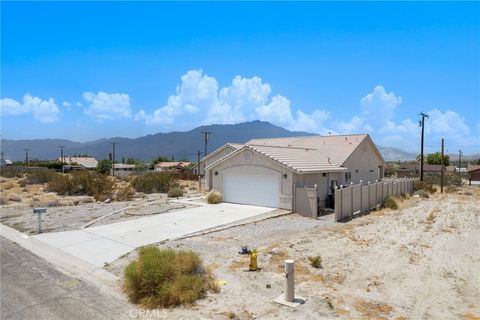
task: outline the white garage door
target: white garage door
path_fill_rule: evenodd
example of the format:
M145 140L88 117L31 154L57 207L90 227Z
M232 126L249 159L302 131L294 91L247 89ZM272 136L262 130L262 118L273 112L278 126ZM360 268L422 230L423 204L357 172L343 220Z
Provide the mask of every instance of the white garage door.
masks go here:
M223 193L224 201L233 203L254 205L277 208L279 207L279 197L280 193L279 178L273 175L255 175L225 174L223 178Z

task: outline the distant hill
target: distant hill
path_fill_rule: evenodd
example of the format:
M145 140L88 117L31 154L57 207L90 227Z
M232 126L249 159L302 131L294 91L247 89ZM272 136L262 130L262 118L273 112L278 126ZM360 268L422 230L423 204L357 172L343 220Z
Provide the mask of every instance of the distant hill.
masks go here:
M397 148L392 147L388 147L378 146L377 144L377 147L384 158L385 161L402 161L415 160L417 156L417 154L405 151Z
M82 143L59 139L15 140L3 140L1 145L5 158L13 160L22 160L26 157L24 149L30 149L29 153L30 159L56 159L59 155L59 145L65 145L65 155L84 154L91 155L98 159L108 158L112 148L111 142L119 142L116 146L116 158L119 162L122 157L149 160L157 156L162 155L178 159L185 158L196 161L198 149L203 152L204 146L202 131L212 132L209 138L208 150L210 152L229 142L244 143L251 139L258 138L269 138L293 136L312 135L311 133L290 131L263 121L254 121L231 125L216 125L202 126L186 132L174 132L149 135L133 139L118 137L103 139ZM386 161L399 161L414 160L417 155L397 148L377 146Z
M98 159L108 158L112 148L111 142L119 142L116 146L116 159L120 161L122 157L128 158L132 157L136 159L149 160L157 156L162 155L177 159L184 158L197 160L197 150L204 151L204 141L202 131L213 132L209 137L208 151L210 152L229 142L244 143L253 138L266 138L309 135L312 133L300 132L293 132L273 125L268 122L254 121L231 125L216 125L202 126L186 132L175 132L154 134L133 139L117 137L81 143L67 140L53 139L23 140L2 140L2 150L5 154L5 158L13 160L23 160L25 156L25 148L31 149L29 155L31 159L53 159L59 156L59 145L65 145L65 155L84 154L91 155Z

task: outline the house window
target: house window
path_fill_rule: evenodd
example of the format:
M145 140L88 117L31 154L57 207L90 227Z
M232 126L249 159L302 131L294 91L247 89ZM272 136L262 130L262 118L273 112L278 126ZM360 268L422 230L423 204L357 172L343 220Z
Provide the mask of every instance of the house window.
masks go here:
M351 172L347 172L346 174L345 172L345 179L346 183L349 183L351 179Z

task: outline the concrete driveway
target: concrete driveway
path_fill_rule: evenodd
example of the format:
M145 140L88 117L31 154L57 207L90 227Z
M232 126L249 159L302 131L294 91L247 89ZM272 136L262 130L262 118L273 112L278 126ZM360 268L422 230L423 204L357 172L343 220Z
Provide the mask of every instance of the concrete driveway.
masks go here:
M249 218L275 210L271 208L223 203L215 205L208 205L126 221L79 230L61 232L47 233L34 236L35 238L63 251L90 263L101 268L105 263L109 263L138 247L159 242L168 239L175 238Z

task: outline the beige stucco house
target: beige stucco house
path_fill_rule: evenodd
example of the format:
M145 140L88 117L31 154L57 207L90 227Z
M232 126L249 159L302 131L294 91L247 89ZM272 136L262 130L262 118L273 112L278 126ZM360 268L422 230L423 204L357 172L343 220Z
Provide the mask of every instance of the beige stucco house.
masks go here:
M204 175L205 171L205 167L206 167L224 157L232 152L237 150L242 147L243 147L243 144L231 143L227 143L201 159L200 164L200 175ZM197 168L194 168L194 173L197 174Z
M329 204L328 200L333 191L335 186L370 182L382 179L385 162L369 135L365 134L355 135L317 136L294 137L251 140L244 145L237 145L233 148L226 145L211 154L210 159L205 158L206 188L221 191L225 202L239 203L295 210L295 194L296 188L307 187L316 187L318 206L325 207Z

